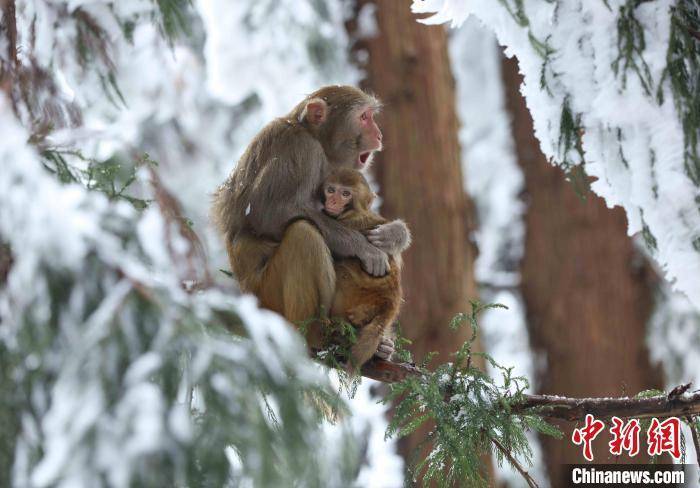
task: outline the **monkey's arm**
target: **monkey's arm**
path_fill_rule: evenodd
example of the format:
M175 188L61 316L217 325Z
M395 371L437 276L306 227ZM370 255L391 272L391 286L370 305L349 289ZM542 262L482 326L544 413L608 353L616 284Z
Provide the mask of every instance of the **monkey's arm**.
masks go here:
M387 223L386 219L375 213L371 212L361 212L353 209L342 214L338 220L345 226L361 232L366 232L380 225Z
M391 222L381 225L367 233L368 240L374 245L388 254L392 255L399 254L409 247L411 240L411 235L409 230L404 221L398 219Z
M271 160L266 163L255 179L255 191L251 191L251 201L248 208L247 221L258 234L280 240L288 224L298 219L307 219L317 226L332 253L341 257L358 257L367 273L377 276L384 276L388 270L388 255L373 245L358 231L347 228L318 209L315 203L316 190L320 184L325 156L321 147L312 146L297 148L297 154L311 154L311 157L296 161L292 159L286 161Z
M305 213L305 218L316 224L333 254L339 257L357 257L361 260L364 270L375 276L382 276L387 273L389 264L387 254L370 243L364 235L352 228L347 227L341 222L310 206Z

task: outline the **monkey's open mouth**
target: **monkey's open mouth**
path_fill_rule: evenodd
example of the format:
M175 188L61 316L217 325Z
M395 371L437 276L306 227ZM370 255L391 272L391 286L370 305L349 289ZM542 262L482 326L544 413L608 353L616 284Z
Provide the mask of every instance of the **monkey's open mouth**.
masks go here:
M364 152L360 154L359 159L359 161L362 166L366 164L371 154L371 151L367 151L369 152Z

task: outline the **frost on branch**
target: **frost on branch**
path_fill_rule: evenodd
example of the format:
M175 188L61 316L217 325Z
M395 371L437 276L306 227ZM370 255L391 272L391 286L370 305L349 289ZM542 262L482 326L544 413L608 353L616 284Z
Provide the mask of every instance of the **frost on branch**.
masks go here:
M501 366L487 354L472 351L477 332L477 315L490 308L505 308L501 305L482 305L472 301L472 312L459 314L452 321L451 328L457 329L468 324L472 332L471 338L454 353L452 362L440 365L434 372L428 372L424 367L392 366L398 371L400 367L406 373L401 380L386 376L381 379L393 383L386 401L395 400L395 410L386 435L408 436L428 421L431 430L420 445L429 447L430 453L423 459L419 459L411 470L415 483L419 478L423 484L433 483L438 486L454 486L461 483L470 486L486 486L483 455L492 452L501 466L505 461L516 469L531 487L538 486L521 463L532 466L532 451L526 436L527 430L560 437L559 431L538 416L539 412L513 411L514 407L523 401L525 391L530 386L524 377L513 375L513 369ZM483 358L497 372L493 378L477 367L473 357ZM366 374L373 368L371 363L362 370Z
M247 96L255 97L262 107L264 121L286 114L303 96L324 84L358 82L358 74L347 61L348 41L343 23L346 15L342 2L326 1L313 2L290 0L265 0L253 2L231 2L224 0L201 0L200 11L207 30L205 53L207 59L208 87L213 95L226 103L239 104ZM231 89L231 80L236 80L235 89Z
M201 485L204 479L214 487L246 479L263 486L289 482L290 475L305 483L348 485L353 471L337 467L352 466L355 459L350 437L330 438L318 425L318 415L309 407L311 397L337 401L325 375L306 358L302 341L278 316L258 309L252 298L237 298L212 288L192 295L183 290L177 270L185 267L179 259L189 244L163 217L155 204L141 214L125 202L110 203L105 196L76 184L61 184L45 170L37 153L25 143L29 134L19 126L4 97L0 99L0 162L4 170L0 179L0 237L11 253L12 265L0 295L0 380L4 392L0 408L0 420L15 432L0 439L0 472L15 486L102 486L105 479L110 486L144 486ZM236 338L224 329L236 323L248 338Z
M500 466L505 460L531 488L538 486L528 469L533 463L531 446L526 434L532 432L561 437L560 431L545 420L560 419L579 422L589 415L608 420L614 417L640 419L678 417L687 424L698 453L697 415L700 411L700 392L688 393L691 383L676 386L668 394L655 390L642 391L634 397L574 398L551 395L535 395L524 393L530 387L526 378L513 374L514 368L501 366L489 354L471 351L477 332L477 315L490 308L505 308L501 304L484 305L472 301L472 312L456 315L450 326L455 329L468 322L473 334L453 355L453 362L441 364L433 372L424 368L433 355L428 355L422 365L390 362L376 358L362 366L362 375L390 384L390 393L386 401L395 401L394 413L386 435L406 436L427 425L430 429L414 453L418 456L427 447L428 455L418 458L411 470L414 481L433 482L438 486L452 486L460 482L476 486L486 485L482 461L485 453L493 452ZM474 365L473 357L482 357L496 374L490 375ZM680 463L686 463L684 453Z
M469 15L474 15L495 32L507 55L517 57L524 79L522 90L533 117L535 131L545 155L561 166L579 183L586 182L585 175L596 178L590 187L611 206L621 205L627 213L630 234L641 232L648 246L670 282L700 308L700 151L698 136L700 132L700 42L692 33L700 30L700 13L695 2L684 0L661 0L653 2L630 0L542 2L538 0L478 2L466 0L415 0L412 8L417 12L436 12L425 23L451 23L458 27Z
M313 399L340 403L325 374L309 361L299 340L277 316L260 311L250 298L235 297L230 280L219 276L227 291L211 286L191 294L192 264L199 252L185 230L197 232L209 257L225 255L205 227L209 194L232 167L248 140L280 105L285 113L301 96L323 83L352 81L353 72L344 61L344 39L330 35L343 21L338 3L329 1L289 2L273 27L268 22L278 2L245 2L224 6L221 17L211 22L212 1L70 0L35 1L18 0L3 4L0 32L0 164L0 391L0 431L10 434L0 438L0 486L175 486L274 485L348 486L358 478L358 452L353 433L366 433L366 416L359 415L332 428L319 425ZM234 74L225 88L239 103L221 99L207 89L212 65ZM206 39L229 35L217 52L203 52ZM297 85L263 74L294 71ZM254 40L256 73L250 71L247 39ZM222 328L232 323L244 337L234 338ZM383 422L381 415L373 415L372 435ZM170 211L181 206L192 221ZM258 84L245 83L239 75L248 73ZM188 38L174 36L186 30Z

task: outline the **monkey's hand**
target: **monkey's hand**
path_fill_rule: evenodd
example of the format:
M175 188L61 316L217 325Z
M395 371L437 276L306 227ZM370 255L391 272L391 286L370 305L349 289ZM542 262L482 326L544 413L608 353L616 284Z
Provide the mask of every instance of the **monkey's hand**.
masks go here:
M394 352L394 341L389 337L382 337L382 338L377 350L374 355L375 356L386 361L390 361L392 356Z
M364 270L371 275L377 277L386 275L389 267L388 255L382 250L372 245L367 244L357 255L361 262L361 264Z
M409 230L404 221L398 219L379 226L371 230L367 233L367 237L370 243L385 252L392 255L400 253L406 249L411 244L411 235Z

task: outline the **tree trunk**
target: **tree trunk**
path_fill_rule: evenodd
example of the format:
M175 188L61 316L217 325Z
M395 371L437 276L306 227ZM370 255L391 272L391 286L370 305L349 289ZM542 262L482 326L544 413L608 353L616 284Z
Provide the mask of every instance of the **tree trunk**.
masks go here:
M546 366L537 382L541 393L581 397L634 395L642 390L662 387L660 369L651 366L645 340L647 323L653 306L652 285L655 276L626 234L627 222L622 208L608 209L602 199L589 192L583 198L577 195L572 184L566 181L563 172L547 162L534 135L531 117L519 89L522 79L515 59L504 60L502 67L507 107L511 115L517 157L525 176L526 226L525 251L521 265L522 289L531 341L536 353L546 359ZM560 486L563 481L563 463L584 463L581 447L571 442L572 424L562 422L563 440L543 439L544 454L552 486ZM606 430L593 444L595 462L629 462L630 458L624 455L617 459L609 454L607 443L610 439ZM646 462L648 457L639 454L633 462Z
M477 299L473 270L474 253L469 243L469 211L471 207L464 191L458 139L458 123L455 108L455 84L450 67L445 29L441 26L427 26L417 22L417 17L410 12L409 1L375 0L378 32L375 37L357 40L357 49L367 52L365 88L377 94L385 104L385 113L380 119L385 147L374 167L383 201L381 212L386 218L403 218L415 237L412 246L404 255L403 284L405 301L399 321L403 334L413 342L410 348L418 361L429 351L439 351L438 358L444 362L467 338L466 331L454 332L447 327L454 314L469 310L469 299ZM426 434L424 430L400 442L399 450L407 460L421 437ZM356 22L349 22L350 34L356 33ZM370 2L358 1L358 11Z

